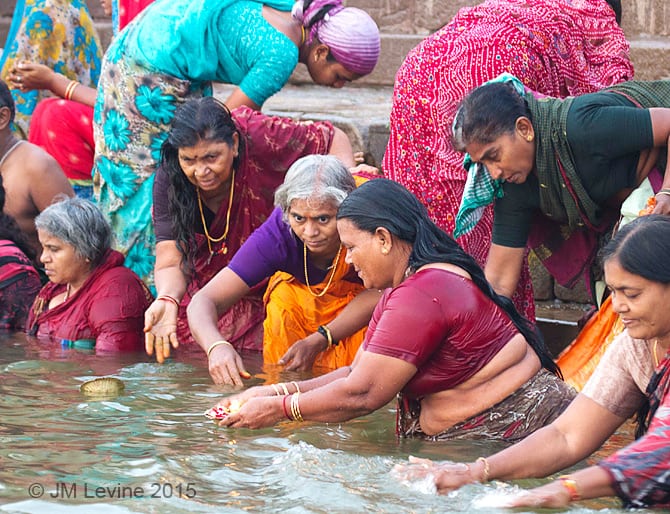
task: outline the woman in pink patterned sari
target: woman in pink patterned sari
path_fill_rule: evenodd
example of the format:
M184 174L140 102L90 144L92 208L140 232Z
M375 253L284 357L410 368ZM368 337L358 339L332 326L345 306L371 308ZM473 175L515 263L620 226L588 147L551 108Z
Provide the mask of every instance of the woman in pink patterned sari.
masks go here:
M489 0L475 7L461 9L451 22L423 41L409 53L396 75L390 137L382 167L388 177L401 183L418 197L439 227L453 233L456 213L460 204L466 178L462 154L454 150L450 143L451 127L458 104L471 89L505 72L515 75L528 87L544 95L559 96L577 95L598 90L632 78L633 70L628 54L629 46L616 20L620 17L620 3L616 0ZM492 210L489 206L475 229L457 240L483 266L491 243ZM518 309L528 317L534 319L533 291L527 267L525 266L514 299Z

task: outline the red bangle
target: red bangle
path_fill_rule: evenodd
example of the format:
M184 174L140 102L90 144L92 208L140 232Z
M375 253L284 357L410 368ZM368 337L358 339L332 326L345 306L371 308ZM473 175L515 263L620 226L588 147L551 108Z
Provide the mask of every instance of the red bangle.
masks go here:
M558 478L564 488L569 493L571 501L579 501L581 498L577 485L577 482L569 475L563 475Z
M159 295L156 299L156 300L167 301L174 304L175 306L179 307L179 302L173 297L169 295Z
M286 403L288 398L289 398L289 395L286 395L283 397L282 404L284 414L288 420L293 421L293 418L290 417L287 407Z

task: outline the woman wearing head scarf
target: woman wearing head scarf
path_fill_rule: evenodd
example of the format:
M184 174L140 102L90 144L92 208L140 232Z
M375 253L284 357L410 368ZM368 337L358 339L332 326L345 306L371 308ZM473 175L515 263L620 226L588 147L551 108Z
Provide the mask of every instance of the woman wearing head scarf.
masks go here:
M94 117L95 146L94 179L100 181L99 202L102 209L110 218L120 249L127 257L127 264L146 280L151 281L154 239L150 216L152 182L161 146L169 133L176 107L187 99L212 95L212 81L234 84L238 86L225 102L229 109L244 105L257 109L286 83L298 62L305 64L315 83L338 88L372 71L379 55L380 39L377 24L362 10L342 6L341 0L299 0L294 6L290 0L224 0L216 2L205 0L158 0L150 5L115 38L105 55Z

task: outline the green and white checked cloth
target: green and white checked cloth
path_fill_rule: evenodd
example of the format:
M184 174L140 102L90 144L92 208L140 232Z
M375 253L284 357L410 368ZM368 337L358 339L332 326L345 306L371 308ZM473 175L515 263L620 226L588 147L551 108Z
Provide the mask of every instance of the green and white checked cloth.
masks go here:
M463 166L467 172L467 177L461 202L456 218L453 237L457 238L471 231L481 219L484 209L496 199L503 196L502 180L493 179L484 165L472 161L470 155L466 153L464 159ZM519 79L508 73L503 73L497 77L484 83L508 82L512 84L519 95L525 95L525 87ZM458 116L458 112L454 119L454 126ZM452 125L452 133L454 128Z

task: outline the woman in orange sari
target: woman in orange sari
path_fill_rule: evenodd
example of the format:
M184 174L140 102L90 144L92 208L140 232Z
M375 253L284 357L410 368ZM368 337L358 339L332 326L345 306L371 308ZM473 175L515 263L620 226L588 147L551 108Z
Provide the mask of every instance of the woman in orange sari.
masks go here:
M210 373L215 382L241 384L239 376L247 376L242 360L231 343L223 338L216 324L219 314L234 305L256 285L273 276L264 298L266 307L263 348L264 362L286 364L288 369L307 370L317 366L333 369L351 364L364 337L366 328L380 295L376 290L365 290L353 267L345 262L345 255L336 226L337 209L348 193L355 189L356 183L349 170L334 156L310 155L296 161L288 171L284 182L275 193L275 210L238 250L228 265L194 296L188 308L189 326L196 340L208 354Z

